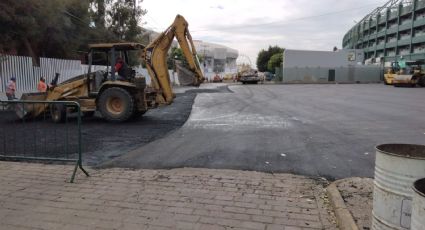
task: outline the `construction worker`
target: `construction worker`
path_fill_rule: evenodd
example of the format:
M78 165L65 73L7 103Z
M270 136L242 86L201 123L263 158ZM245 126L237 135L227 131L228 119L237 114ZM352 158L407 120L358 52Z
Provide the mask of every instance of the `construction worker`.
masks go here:
M12 100L16 99L15 95L16 89L16 79L17 78L13 77L9 79L11 80L7 83L6 90L6 95L8 99L8 100Z
M119 56L116 60L115 69L115 71L118 75L120 80L125 80L127 78L126 74L128 67L124 60L120 57Z
M45 82L45 78L43 77L41 77L39 83L38 82L37 88L38 92L46 92L47 90L47 84Z

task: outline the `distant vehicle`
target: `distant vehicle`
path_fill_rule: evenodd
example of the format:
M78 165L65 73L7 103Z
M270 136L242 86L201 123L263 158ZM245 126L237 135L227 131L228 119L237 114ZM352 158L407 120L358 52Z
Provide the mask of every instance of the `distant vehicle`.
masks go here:
M264 72L266 82L267 81L272 81L275 77L276 76L272 73L268 72Z
M226 74L223 78L223 80L230 81L228 80L233 80L234 77L233 74Z
M411 61L404 63L406 64L405 68L402 68L399 73L395 76L392 82L393 85L397 87L398 86L409 86L414 87L417 85L422 86L420 87L425 87L425 75L422 69L422 65L425 64L425 60L419 60L417 61Z
M214 84L215 83L221 82L224 80L217 74L216 74L213 79Z
M407 61L402 66L399 62L395 62L391 63L391 68L384 76L384 83L388 85L401 86L409 86L414 87L417 85L425 87L425 75L422 69L422 65L425 64L425 60L419 60L415 61Z
M239 81L243 83L244 84L249 84L247 83L256 84L261 81L261 77L259 75L257 71L248 71L250 72L245 72L240 74Z

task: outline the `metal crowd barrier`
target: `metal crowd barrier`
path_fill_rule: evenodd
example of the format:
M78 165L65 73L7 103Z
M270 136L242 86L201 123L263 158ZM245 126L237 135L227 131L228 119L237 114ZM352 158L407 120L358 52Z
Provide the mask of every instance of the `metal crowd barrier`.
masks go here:
M0 159L7 160L49 161L52 162L75 162L75 166L70 181L73 184L78 167L85 175L89 176L88 172L83 168L82 161L82 154L81 111L79 103L71 101L26 101L14 100L12 101L0 101ZM66 110L71 112L65 112L65 117L62 123L54 123L51 116L50 107L59 105ZM35 110L41 111L37 116L33 116Z

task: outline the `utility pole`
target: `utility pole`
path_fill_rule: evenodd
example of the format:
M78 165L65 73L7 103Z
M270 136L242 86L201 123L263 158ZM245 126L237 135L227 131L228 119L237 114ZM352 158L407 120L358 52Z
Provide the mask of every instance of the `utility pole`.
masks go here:
M201 46L203 49L203 67L205 78L206 76L206 71L207 73L206 68L206 49L207 45L203 44L201 44Z

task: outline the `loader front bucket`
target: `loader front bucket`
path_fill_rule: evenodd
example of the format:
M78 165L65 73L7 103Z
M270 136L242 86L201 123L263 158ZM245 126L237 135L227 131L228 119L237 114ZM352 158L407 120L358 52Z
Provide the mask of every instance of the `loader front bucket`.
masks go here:
M21 119L25 117L36 117L41 114L41 113L47 109L47 105L43 103L17 103L15 107L15 111L17 116ZM39 102L45 101L47 97L47 93L24 93L26 94L22 94L20 101L41 101Z

